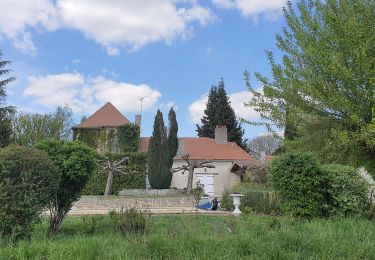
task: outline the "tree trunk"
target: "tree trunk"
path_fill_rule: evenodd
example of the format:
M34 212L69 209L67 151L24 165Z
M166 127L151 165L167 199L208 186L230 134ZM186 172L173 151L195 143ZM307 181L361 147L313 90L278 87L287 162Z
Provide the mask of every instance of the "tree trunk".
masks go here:
M113 174L112 172L108 172L108 176L106 185L105 194L103 195L110 195L112 194L113 178Z
M194 170L194 168L189 167L188 181L187 184L187 194L190 195L191 195L193 182Z
M59 230L62 223L65 217L65 212L58 211L54 211L56 212L51 213L50 218L50 225L49 230L50 234L56 234Z

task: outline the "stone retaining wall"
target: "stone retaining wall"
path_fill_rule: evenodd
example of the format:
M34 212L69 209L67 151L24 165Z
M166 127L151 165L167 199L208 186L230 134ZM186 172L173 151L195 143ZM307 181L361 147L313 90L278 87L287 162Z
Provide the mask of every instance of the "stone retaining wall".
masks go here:
M139 208L153 208L176 207L192 207L194 204L194 196L179 196L171 197L149 198L129 198L121 196L117 197L95 196L83 196L74 204L73 209L121 209L121 207L127 208L135 206Z
M120 190L118 195L121 196L161 196L174 195L181 194L181 191L172 189L125 189L121 191Z

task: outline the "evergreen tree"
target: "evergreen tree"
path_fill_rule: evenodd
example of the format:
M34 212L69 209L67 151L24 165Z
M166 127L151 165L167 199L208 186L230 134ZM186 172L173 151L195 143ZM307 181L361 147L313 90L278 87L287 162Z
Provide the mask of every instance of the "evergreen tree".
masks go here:
M218 86L212 86L208 97L207 106L204 112L204 116L201 120L202 126L197 125L197 131L199 137L204 137L215 138L215 127L218 125L226 125L228 132L228 141L234 142L246 150L246 144L243 139L244 131L239 123L233 110L228 96L225 90L225 86L222 78Z
M170 170L173 164L173 159L177 153L178 145L178 136L177 138L178 126L175 111L171 108L168 115L169 123L168 135L164 125L163 116L161 111L159 109L155 117L153 133L150 142L149 154L148 175L151 187L158 189L165 189L169 188L171 183L172 177Z
M0 79L0 147L4 147L8 145L11 141L11 117L12 115L15 111L14 107L8 106L6 106L6 92L5 88L7 84L15 80L14 76L6 79ZM2 53L0 49L0 77L4 76L10 72L10 70L9 69L5 69L5 66L9 65L11 61L2 61L1 59Z
M166 183L170 182L170 172L168 167L167 156L167 144L168 146L166 129L164 125L163 116L162 112L159 109L155 117L152 136L150 140L149 149L148 175L150 184L152 188L159 189L168 188L170 186L166 187Z
M177 134L178 130L178 124L176 119L176 115L175 111L171 108L168 115L169 122L168 141L168 168L172 168L173 163L173 159L176 155L178 148L178 138Z

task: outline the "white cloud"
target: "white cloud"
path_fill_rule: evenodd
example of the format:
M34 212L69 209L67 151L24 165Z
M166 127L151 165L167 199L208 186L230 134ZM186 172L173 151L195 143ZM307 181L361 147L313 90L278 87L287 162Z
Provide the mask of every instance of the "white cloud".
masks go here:
M282 13L282 9L286 4L286 0L212 0L213 4L221 8L230 9L235 9L239 11L243 16L247 17L251 17L255 19L255 20L259 18L262 14L266 19L271 20L275 20L279 18Z
M52 75L33 77L29 77L29 84L24 91L24 96L31 98L34 103L51 108L61 105L69 105L74 112L86 112L90 113L94 111L101 105L109 101L113 103L119 109L124 112L138 112L139 108L139 97L147 96L143 103L143 109L148 110L152 109L158 101L161 96L160 92L145 84L138 85L127 83L113 81L103 77L86 78L82 75L77 73L65 73Z
M194 2L179 5L181 1L165 0L139 0L135 1L131 0L123 1L82 0L78 1L74 0L59 0L57 5L64 23L67 27L73 28L81 31L89 38L93 39L97 42L106 47L107 51L110 55L114 55L118 53L117 47L126 46L132 49L138 49L150 43L159 41L170 42L177 38L184 38L189 30L188 25L192 22L198 22L202 25L206 25L213 20L213 14L206 8L201 6Z
M247 91L238 92L234 93L228 95L231 102L231 105L236 115L236 116L249 120L255 119L259 117L259 114L249 107L245 107L244 103L247 103L251 98L251 93ZM206 93L202 98L192 103L189 107L190 116L193 123L200 123L200 119L203 117L206 106L207 99L208 98Z
M215 16L210 9L201 5L196 0L121 0L78 0L0 0L2 14L0 18L0 38L8 38L15 42L15 46L24 51L28 46L35 52L35 47L31 40L30 29L36 29L41 32L65 28L77 30L81 32L88 38L92 39L103 46L109 55L118 55L120 47L125 47L131 50L136 50L148 44L156 42L164 42L169 44L176 40L185 38L190 35L196 23L204 26L214 21Z
M48 0L0 0L1 11L0 20L0 38L5 37L12 40L16 48L20 48L23 52L27 52L31 51L31 53L35 52L35 47L32 42L30 34L26 30L31 27L40 30L54 30L58 28L58 17L54 4Z
M29 54L32 56L36 55L37 51L37 49L34 44L32 40L29 32L25 32L20 38L15 39L13 44L16 48L20 49L23 53Z

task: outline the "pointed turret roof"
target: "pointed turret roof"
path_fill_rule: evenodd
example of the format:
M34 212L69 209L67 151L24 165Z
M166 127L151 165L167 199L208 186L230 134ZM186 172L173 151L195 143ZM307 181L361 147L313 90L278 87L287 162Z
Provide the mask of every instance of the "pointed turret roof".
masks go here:
M116 127L131 123L112 103L108 102L93 114L80 124L73 127L74 128L91 128L112 127Z

